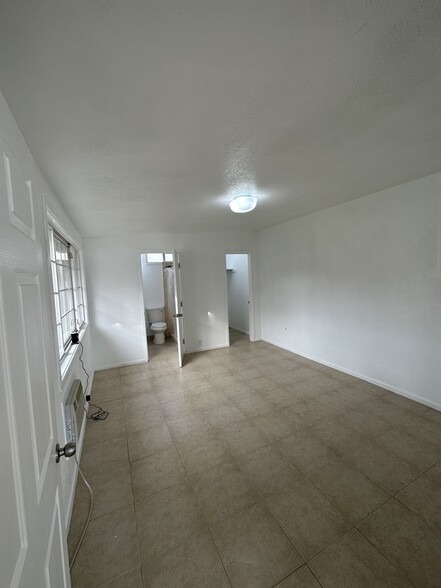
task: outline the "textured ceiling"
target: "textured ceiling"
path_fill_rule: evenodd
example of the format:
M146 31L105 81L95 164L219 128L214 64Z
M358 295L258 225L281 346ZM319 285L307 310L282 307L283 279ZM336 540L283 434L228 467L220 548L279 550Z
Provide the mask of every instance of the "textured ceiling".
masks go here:
M0 0L0 87L41 170L85 237L124 231L194 231L262 228L441 170L441 2L437 0L161 0ZM258 209L247 215L234 215L226 205L233 195L246 192L258 194Z

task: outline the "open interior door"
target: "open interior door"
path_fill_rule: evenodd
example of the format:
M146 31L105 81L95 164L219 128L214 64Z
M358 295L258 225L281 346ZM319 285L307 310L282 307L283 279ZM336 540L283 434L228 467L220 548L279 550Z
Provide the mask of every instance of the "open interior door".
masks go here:
M174 249L173 252L174 284L175 315L174 315L176 322L176 336L178 348L178 357L179 367L183 367L183 360L185 351L184 349L185 341L183 331L183 309L181 291L180 268L180 259L179 254Z
M59 466L56 462L56 443L62 441L57 432L56 406L62 407L60 399L54 388L53 374L59 367L49 315L49 274L44 251L46 226L41 191L35 178L33 163L25 145L17 141L12 152L3 144L0 136L0 231L1 237L0 274L0 505L1 514L0 535L0 587L21 587L70 588L66 536Z

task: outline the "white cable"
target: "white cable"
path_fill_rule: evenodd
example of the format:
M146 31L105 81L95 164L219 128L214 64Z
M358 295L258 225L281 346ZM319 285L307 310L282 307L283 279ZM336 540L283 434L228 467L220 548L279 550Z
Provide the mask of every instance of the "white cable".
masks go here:
M85 526L84 528L77 546L71 561L69 569L71 570L74 564L83 541L88 527L90 522L91 517L93 508L94 500L93 492L91 487L87 481L79 465L76 454L75 456L75 460L77 464L79 473L90 493L91 498L90 503L89 511Z

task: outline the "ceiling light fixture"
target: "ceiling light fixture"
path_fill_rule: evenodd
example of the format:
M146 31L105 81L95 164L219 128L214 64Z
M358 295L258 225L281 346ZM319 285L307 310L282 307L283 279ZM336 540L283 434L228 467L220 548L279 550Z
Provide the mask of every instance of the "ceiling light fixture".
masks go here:
M256 207L257 203L257 197L250 195L240 195L233 198L229 203L231 210L236 213L246 213L252 211Z

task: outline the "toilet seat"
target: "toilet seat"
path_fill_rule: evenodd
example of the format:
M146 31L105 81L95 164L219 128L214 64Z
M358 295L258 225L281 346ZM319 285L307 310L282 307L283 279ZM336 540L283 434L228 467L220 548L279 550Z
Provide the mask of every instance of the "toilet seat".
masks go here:
M157 322L151 324L151 329L154 330L161 330L166 328L167 326L166 322Z

